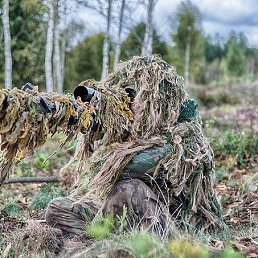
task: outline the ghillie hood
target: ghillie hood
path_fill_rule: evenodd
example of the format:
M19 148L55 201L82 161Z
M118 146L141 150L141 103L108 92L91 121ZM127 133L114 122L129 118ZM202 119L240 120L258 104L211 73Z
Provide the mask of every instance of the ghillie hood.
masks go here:
M182 77L178 76L174 68L157 56L148 56L144 57L135 57L128 62L120 63L115 72L110 74L105 80L99 83L87 81L81 83L85 85L90 85L100 92L99 117L100 123L105 134L105 144L109 144L113 142L117 142L117 137L122 136L126 130L130 132L130 135L134 138L149 139L150 137L163 135L177 120L184 102L186 95L183 85L183 81ZM134 100L134 115L128 109L128 103L129 99L125 90L127 87L135 90L137 94Z

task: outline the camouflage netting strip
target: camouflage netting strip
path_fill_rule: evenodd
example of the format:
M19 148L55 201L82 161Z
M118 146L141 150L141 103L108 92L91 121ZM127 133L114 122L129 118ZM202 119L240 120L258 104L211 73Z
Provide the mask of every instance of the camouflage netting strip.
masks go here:
M1 145L0 174L0 184L8 177L12 169L13 165L18 163L24 158L33 154L34 150L38 147L44 144L49 134L53 135L57 132L64 132L66 136L63 143L74 139L81 130L88 129L90 122L92 118L93 108L87 104L82 103L79 99L76 104L72 97L67 95L60 96L55 93L47 94L49 93L38 92L37 88L33 90L29 90L25 91L15 88L11 90L6 90L4 89L0 91L0 125ZM77 117L78 119L77 123L70 125L67 124L70 116ZM42 107L42 98L48 107L52 107L52 110L46 113Z
M90 159L88 159L87 164L85 168L86 171L93 171L89 176L83 172L76 188L73 192L73 195L78 195L78 192L88 198L93 198L100 197L109 192L112 188L113 184L117 181L117 177L122 173L123 169L134 156L138 153L143 150L148 149L156 145L163 145L165 141L157 137L146 140L137 140L124 143L115 143L108 147L100 147L98 151L94 153Z
M164 159L160 161L159 165L156 169L154 176L162 171L164 176L171 184L170 188L171 204L175 198L178 199L183 200L182 206L178 207L174 215L179 220L190 225L194 225L200 229L205 230L205 228L214 229L219 226L224 229L226 228L222 218L222 213L220 205L217 199L215 188L215 173L214 168L213 153L207 141L203 135L200 124L195 121L183 122L177 124L170 129L172 147L171 151Z
M215 175L213 161L213 154L201 130L198 115L196 102L187 100L181 77L177 75L175 69L157 56L135 57L131 60L120 64L115 72L109 75L105 80L92 86L98 90L105 88L106 92L102 90L100 101L99 115L99 121L102 126L103 137L99 140L92 156L85 160L79 158L80 167L82 172L76 188L73 190L73 195L80 195L86 193L92 197L104 199L123 171L123 169L137 153L156 145L172 144L171 150L168 154L160 163L156 170L156 175L164 172L166 179L170 184L169 188L170 200L179 200L180 205L175 208L175 218L189 227L200 228L204 230L212 230L216 228L225 229L226 227L222 219L221 208L217 200L215 189ZM134 103L135 115L132 122L128 116L116 123L117 119L122 114L116 113L115 109L107 104L110 93L115 94L129 86L138 92ZM82 158L86 148L82 143L80 147ZM116 127L115 131L109 128L114 123ZM127 137L123 138L126 133Z
M133 114L129 107L130 99L124 90L120 88L106 88L104 84L100 82L92 81L84 81L79 84L89 87L95 88L97 91L91 100L89 104L95 107L93 108L97 111L94 117L94 121L99 124L100 124L102 129L105 134L103 135L98 131L95 133L93 133L89 130L85 132L81 136L78 144L76 150L74 157L70 161L62 170L67 169L73 162L77 161L77 165L75 171L79 173L85 170L85 166L87 166L88 161L87 159L90 155L89 150L94 148L97 139L101 137L101 141L98 145L108 146L116 142L121 142L123 133L130 130L133 120Z

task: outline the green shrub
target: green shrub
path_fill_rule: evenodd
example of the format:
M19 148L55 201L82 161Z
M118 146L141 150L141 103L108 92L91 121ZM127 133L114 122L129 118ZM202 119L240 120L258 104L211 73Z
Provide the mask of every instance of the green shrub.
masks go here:
M229 159L230 157L234 159L236 164L240 166L246 165L248 163L254 160L255 157L258 152L258 148L257 139L256 135L250 131L235 132L229 131L224 134L223 138L220 134L218 137L213 137L210 143L215 155L216 159L223 160Z
M210 107L219 106L223 104L227 104L232 105L236 104L239 102L237 98L227 93L221 93L217 95L208 95L203 93L199 93L199 94L197 97L197 98L200 102L202 104L205 106Z
M103 217L99 217L89 225L86 229L87 233L92 237L96 239L102 239L107 237L114 229L114 220L112 216L101 216Z
M37 157L35 158L34 165L38 168L43 169L47 169L47 170L49 169L51 164L50 160L46 160L48 157L49 156L44 153L39 153Z
M163 247L160 241L159 241L150 234L147 232L138 232L140 233L136 233L129 235L129 237L125 239L125 247L131 250L133 254L133 257L139 258L144 257L165 257L161 255L161 251ZM159 255L159 256L156 255L160 254Z
M63 188L59 187L54 186L56 185L49 184L45 184L43 185L42 185L39 192L35 193L35 194L32 199L30 204L30 208L35 209L42 209L46 208L49 202L53 199L61 196L65 196L65 192Z
M217 168L216 171L216 178L218 182L221 182L223 180L224 176L228 174L228 170L224 167L219 167L221 168Z
M123 208L123 212L121 216L120 217L117 213L116 216L116 223L118 227L118 232L124 232L122 231L126 228L127 224L127 208L124 204Z
M17 167L17 176L22 177L27 177L32 176L32 172L31 165L25 162L21 162Z
M19 213L20 213L21 209L21 206L15 201L11 201L2 206L1 210L1 214L8 216L13 216Z
M210 257L208 249L196 243L194 243L190 240L184 239L174 239L176 240L173 240L168 244L168 248L170 252L171 256L171 257L176 258L208 258Z
M223 251L220 257L221 258L244 258L244 255L241 254L235 251L230 247L226 247Z

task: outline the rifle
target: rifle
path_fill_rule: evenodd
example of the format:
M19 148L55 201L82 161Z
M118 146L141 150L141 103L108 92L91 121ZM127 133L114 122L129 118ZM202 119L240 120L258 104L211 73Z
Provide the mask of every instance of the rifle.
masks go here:
M14 165L18 163L24 158L33 154L34 150L45 143L48 135L52 136L57 132L62 132L66 135L60 145L61 148L67 142L75 139L79 132L87 130L92 126L94 113L94 107L89 103L96 92L95 90L84 86L77 86L74 91L74 96L70 95L59 95L56 93L51 93L39 92L37 86L33 86L31 83L27 83L20 89L15 88L11 90L4 89L0 90L0 134L1 140L0 147L1 151L0 164L0 185L9 175Z

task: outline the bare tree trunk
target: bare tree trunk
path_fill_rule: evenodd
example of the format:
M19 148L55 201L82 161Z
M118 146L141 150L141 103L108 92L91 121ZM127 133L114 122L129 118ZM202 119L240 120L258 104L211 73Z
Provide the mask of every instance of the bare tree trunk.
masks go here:
M113 0L108 0L108 6L106 20L106 29L104 42L103 47L103 60L102 71L101 80L102 80L107 76L109 67L109 52L110 34L111 18L112 4Z
M49 5L49 18L48 22L47 41L46 45L45 64L45 70L46 82L46 86L47 92L52 92L53 90L53 83L52 64L53 47L54 29L54 5L53 0L50 0Z
M56 24L55 33L55 59L54 57L55 63L55 70L56 74L57 90L59 94L63 93L62 75L61 66L61 61L60 44L60 32L58 24Z
M117 41L115 49L114 64L114 69L116 68L118 64L121 51L121 37L123 25L123 22L124 12L126 0L122 0L120 12L119 17L119 23L118 34Z
M5 88L10 89L12 88L12 64L11 45L11 37L10 33L9 16L9 0L3 0L3 13L2 17L3 23L4 37L5 57Z
M148 0L147 7L147 20L145 32L144 39L142 46L141 54L144 55L152 54L153 35L153 16L154 8L157 2L156 0Z
M188 35L186 47L185 52L185 64L184 77L186 86L188 86L189 80L189 74L190 58L190 40L189 35Z
M0 31L0 40L1 44L3 40L4 42L4 34L3 27Z
M67 0L59 1L61 0L55 0L56 7L55 10L56 11L55 16L55 25L54 34L55 38L54 43L54 60L55 68L54 72L55 78L55 84L57 87L57 92L61 94L63 93L64 70L65 59L66 41L66 29L67 23L66 25L67 7Z
M63 19L64 26L60 39L61 43L60 52L61 72L61 83L63 87L65 72L65 56L66 52L67 36L67 32L66 34L67 28L67 14L68 9L67 5L67 1L64 2Z
M248 57L246 61L246 74L249 76L254 77L255 71L255 59L252 57Z
M62 85L64 84L65 68L65 63L66 47L67 41L65 33L61 36L61 47L60 51L61 71L61 81Z

